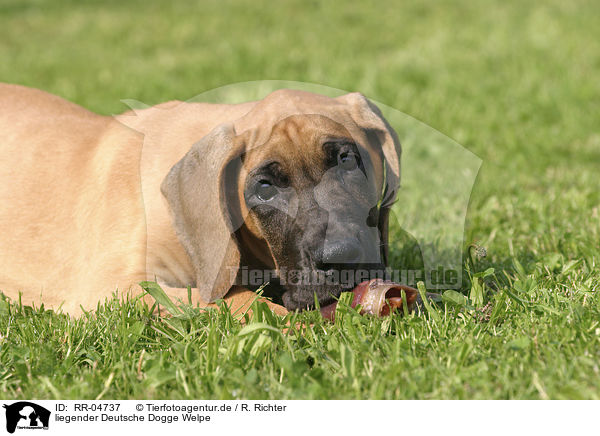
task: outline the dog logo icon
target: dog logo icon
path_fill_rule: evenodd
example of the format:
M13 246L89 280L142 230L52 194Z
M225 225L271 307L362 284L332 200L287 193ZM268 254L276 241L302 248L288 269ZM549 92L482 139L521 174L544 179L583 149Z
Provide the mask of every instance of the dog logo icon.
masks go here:
M21 401L23 402L17 402L10 405L2 405L6 410L6 428L9 433L14 433L17 428L22 429L48 429L50 416L51 412L43 407L31 402Z

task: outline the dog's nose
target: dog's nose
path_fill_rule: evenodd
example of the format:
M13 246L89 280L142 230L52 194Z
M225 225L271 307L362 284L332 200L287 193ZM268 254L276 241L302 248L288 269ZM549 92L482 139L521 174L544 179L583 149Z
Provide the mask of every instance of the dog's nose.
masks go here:
M331 242L326 242L323 250L322 261L323 264L353 264L360 263L362 256L362 248L358 240L354 238L348 238L348 239Z

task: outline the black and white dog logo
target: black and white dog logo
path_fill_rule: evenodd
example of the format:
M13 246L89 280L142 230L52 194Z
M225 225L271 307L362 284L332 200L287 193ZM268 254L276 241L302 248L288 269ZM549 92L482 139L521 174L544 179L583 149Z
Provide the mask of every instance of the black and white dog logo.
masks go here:
M48 429L50 416L51 412L45 408L34 403L25 401L21 401L8 405L2 405L6 410L6 428L9 433L14 433L16 429Z

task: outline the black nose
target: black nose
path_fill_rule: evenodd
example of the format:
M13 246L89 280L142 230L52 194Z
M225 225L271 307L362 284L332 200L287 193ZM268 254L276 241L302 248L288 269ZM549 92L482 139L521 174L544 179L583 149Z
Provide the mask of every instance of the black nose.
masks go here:
M362 248L358 240L354 238L350 238L331 242L327 241L323 250L322 261L323 264L356 264L361 262L363 252Z

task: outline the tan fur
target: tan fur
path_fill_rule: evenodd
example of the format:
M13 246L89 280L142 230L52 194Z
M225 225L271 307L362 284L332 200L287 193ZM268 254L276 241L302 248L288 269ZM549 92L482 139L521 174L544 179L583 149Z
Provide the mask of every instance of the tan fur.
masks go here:
M115 117L99 116L49 93L14 85L0 85L0 291L13 299L21 297L24 304L59 308L75 316L92 308L115 292L140 294L139 281L157 278L172 298L187 300L186 284L195 282L195 270L175 231L169 206L161 192L161 184L173 166L199 141L223 123L232 123L236 134L246 137L247 148L265 143L275 122L297 113L322 113L349 129L351 135L365 135L352 118L365 117L362 101L351 104L342 97L335 99L293 91L279 91L260 101L234 105L172 102ZM280 149L274 144L260 149L260 153L278 154L299 171L303 156L315 156L304 149ZM234 286L224 298L234 309L245 308L256 297L254 293ZM255 251L268 262L269 256L257 228L250 222L242 244L252 244ZM315 134L328 126L290 126L286 134L291 142L299 144L303 135ZM205 238L208 245L220 236L208 233ZM193 292L194 303L205 306L197 292ZM285 308L268 303L278 313L285 313ZM400 173L396 161L394 175ZM382 183L382 170L378 182Z

